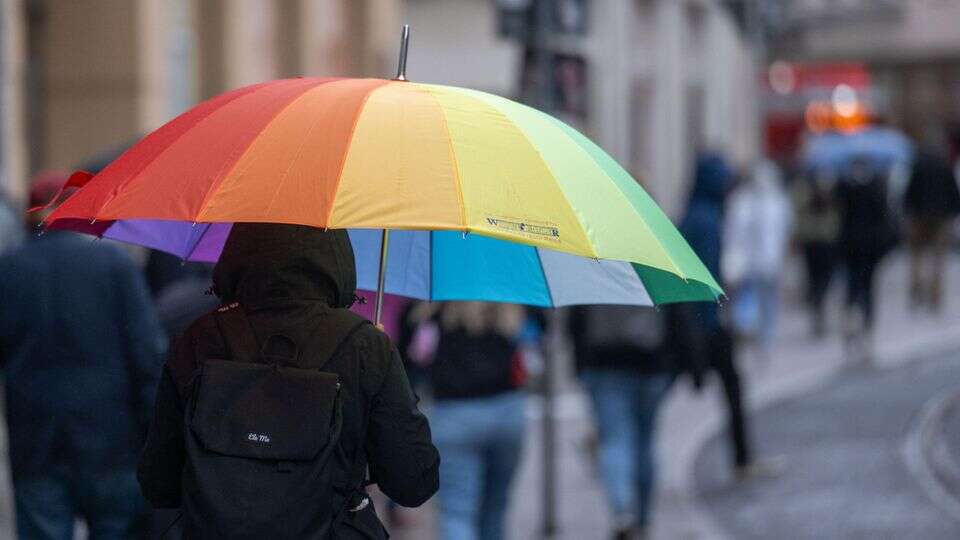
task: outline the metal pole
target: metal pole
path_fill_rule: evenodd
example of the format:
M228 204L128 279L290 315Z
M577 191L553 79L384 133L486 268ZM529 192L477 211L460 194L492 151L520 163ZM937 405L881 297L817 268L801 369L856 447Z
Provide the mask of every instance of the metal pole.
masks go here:
M542 449L543 476L542 481L543 520L542 527L542 534L544 538L550 539L555 537L558 531L556 514L557 504L556 426L556 422L554 413L556 385L556 364L558 349L557 343L558 325L558 312L554 309L549 313L544 360L543 386L542 435L543 442Z
M385 289L385 280L387 268L387 264L389 237L389 230L385 228L382 231L377 293L375 303L374 324L381 327L382 311ZM406 65L410 33L410 26L404 23L402 31L397 73L395 80L402 81L406 81Z
M410 33L410 25L404 24L402 31L401 44L399 56L397 74L394 80L402 81L406 81L406 67Z
M560 330L556 328L557 312L553 309L549 321L548 346L544 359L542 429L542 514L541 533L543 538L552 539L558 534L557 515L557 502L558 472L556 468L556 423L554 414L556 385L556 363L557 347L553 336ZM552 89L553 65L553 55L548 47L554 6L554 2L546 0L534 0L531 7L535 22L532 34L538 86L533 95L534 106L543 109L550 109L553 105Z
M385 279L387 267L388 244L389 238L389 230L385 228L382 232L380 256L380 261L377 292L375 304L375 312L374 323L379 327L381 324L381 319L384 293Z

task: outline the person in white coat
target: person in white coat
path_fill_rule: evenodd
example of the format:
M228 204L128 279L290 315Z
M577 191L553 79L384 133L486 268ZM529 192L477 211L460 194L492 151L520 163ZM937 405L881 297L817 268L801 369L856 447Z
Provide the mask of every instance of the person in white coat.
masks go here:
M730 193L724 225L724 248L721 262L723 274L732 299L731 312L733 327L738 335L756 343L762 351L767 351L773 338L778 307L779 286L793 222L793 213L789 197L784 189L780 170L772 161L764 160L756 165L743 183Z

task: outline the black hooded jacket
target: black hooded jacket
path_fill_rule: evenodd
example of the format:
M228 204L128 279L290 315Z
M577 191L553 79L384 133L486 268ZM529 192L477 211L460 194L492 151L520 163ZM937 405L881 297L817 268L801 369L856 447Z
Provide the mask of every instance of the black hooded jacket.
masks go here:
M244 308L258 342L263 343L271 336L282 335L300 347L324 332L325 317L333 309L346 308L353 302L356 280L353 251L346 231L277 224L236 224L233 229L214 272L215 291L225 303L239 302ZM431 497L438 488L439 455L432 443L428 422L419 410L398 353L384 333L367 324L354 333L346 346L361 352L359 364L339 372L345 393L342 443L347 454L367 460L371 477L392 500L404 506L418 506ZM138 476L144 496L156 507L179 508L181 493L180 475L185 461L183 404L200 362L212 357L223 357L226 349L212 314L197 319L178 341L167 362L157 395L154 419L139 464ZM264 351L282 355L285 351Z

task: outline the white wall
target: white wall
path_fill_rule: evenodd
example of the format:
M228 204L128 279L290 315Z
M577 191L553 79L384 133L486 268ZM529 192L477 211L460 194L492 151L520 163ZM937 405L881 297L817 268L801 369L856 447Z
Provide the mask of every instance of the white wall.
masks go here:
M410 49L408 54L407 77L415 81L463 86L508 96L515 94L521 52L515 43L498 38L496 31L496 11L494 0L407 0L402 7L401 21L411 25Z
M670 215L676 213L680 206L684 191L689 145L686 131L687 115L686 90L687 64L684 53L687 27L684 14L685 2L659 0L653 14L655 22L655 57L653 79L653 108L650 129L653 152L650 167L651 177L645 180L650 193Z
M900 2L902 16L898 18L828 25L822 24L812 24L807 28L798 54L808 58L856 58L870 61L879 60L905 60L928 59L936 57L957 57L960 53L960 32L957 25L960 20L960 0L912 0Z

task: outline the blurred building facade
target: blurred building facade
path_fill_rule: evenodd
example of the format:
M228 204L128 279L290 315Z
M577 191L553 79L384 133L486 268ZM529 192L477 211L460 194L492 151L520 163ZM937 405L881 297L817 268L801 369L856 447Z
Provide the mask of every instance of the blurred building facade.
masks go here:
M771 0L764 15L770 61L789 64L827 66L855 62L868 76L862 97L872 113L918 137L932 124L953 131L955 139L960 137L960 35L955 26L960 17L960 1L867 0L824 1L820 0Z
M724 152L734 163L746 164L755 158L759 147L756 60L749 39L724 2L713 0L409 0L404 3L404 19L414 25L417 55L409 64L412 75L426 81L469 86L519 98L556 115L585 132L631 172L670 214L678 212L684 201L693 153L704 148Z
M758 148L755 59L740 27L720 0L538 0L476 0L37 0L4 0L2 11L2 129L0 161L4 188L19 199L29 174L44 168L70 169L107 150L120 148L198 101L225 90L265 79L303 74L389 77L394 73L400 24L408 22L413 28L408 74L414 80L471 87L522 99L539 85L555 85L553 106L544 107L585 131L639 178L668 211L678 211L685 192L689 164L695 151L704 147L722 151L741 164L753 159ZM531 9L551 18L551 30L529 39L517 39L504 30L504 14ZM549 54L553 68L538 80L532 55Z
M400 2L394 0L84 0L2 0L0 41L2 57L2 152L0 158L3 188L16 199L23 198L25 179L33 172L48 168L71 169L104 152L119 149L199 101L231 88L267 79L304 74L388 75L393 67Z

